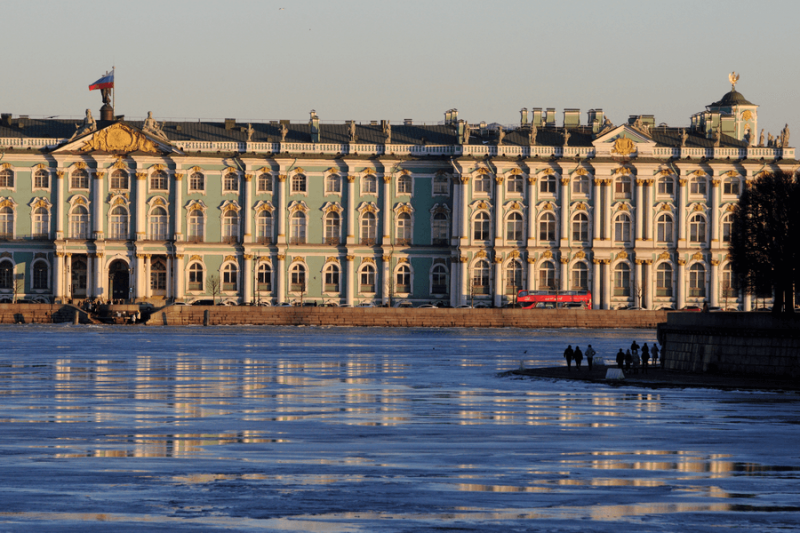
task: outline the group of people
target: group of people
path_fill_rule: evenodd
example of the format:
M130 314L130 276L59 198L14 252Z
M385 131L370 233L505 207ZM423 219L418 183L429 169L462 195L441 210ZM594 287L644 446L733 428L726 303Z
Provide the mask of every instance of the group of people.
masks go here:
M624 352L621 348L616 355L616 362L618 367L627 371L633 369L633 373L638 373L640 367L646 375L649 366L656 366L659 362L659 348L657 343L653 343L652 348L648 347L646 343L641 347L634 340L630 348ZM582 362L585 356L587 362L588 368L591 371L593 367L593 359L596 354L596 352L589 343L584 354L578 345L573 349L570 344L564 352L564 357L566 360L568 369L570 372L574 361L576 369L580 369ZM663 356L660 360L661 368L665 367Z
M580 369L584 356L584 354L578 345L573 350L570 344L565 351L564 356L567 362L568 370L571 371L571 367L573 360L575 363L576 369ZM591 371L593 367L593 359L596 353L596 352L592 347L590 343L586 349L585 356L587 361L588 369Z

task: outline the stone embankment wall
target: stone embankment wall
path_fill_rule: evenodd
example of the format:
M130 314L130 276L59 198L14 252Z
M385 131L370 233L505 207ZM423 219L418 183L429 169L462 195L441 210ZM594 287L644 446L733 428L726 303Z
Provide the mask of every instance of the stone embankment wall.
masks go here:
M153 314L147 325L203 325L208 310L208 325L285 325L340 326L413 327L490 327L555 328L569 327L584 328L655 328L658 323L666 320L667 311L546 310L497 309L365 308L289 307L171 306Z
M80 323L92 323L94 322L86 312L72 305L60 304L0 304L0 324L56 323L73 322L76 311L79 316Z
M663 354L666 369L686 372L800 378L800 316L774 316L769 313L669 313L668 323L658 325L658 338L665 348Z

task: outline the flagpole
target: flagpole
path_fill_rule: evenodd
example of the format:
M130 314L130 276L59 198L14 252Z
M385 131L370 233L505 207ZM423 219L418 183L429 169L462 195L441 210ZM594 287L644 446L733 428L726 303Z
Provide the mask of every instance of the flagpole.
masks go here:
M114 81L114 85L112 88L112 106L115 110L115 87L116 83ZM112 65L112 74L115 81L115 66ZM112 120L115 118L112 114ZM114 114L116 113L114 110Z

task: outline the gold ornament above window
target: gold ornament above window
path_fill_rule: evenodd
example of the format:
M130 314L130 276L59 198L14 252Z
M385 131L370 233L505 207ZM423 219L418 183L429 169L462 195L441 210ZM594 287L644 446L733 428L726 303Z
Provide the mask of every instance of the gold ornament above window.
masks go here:
M628 155L637 151L636 146L634 142L630 139L625 137L620 137L615 140L614 145L612 149L612 153L616 153L622 155Z

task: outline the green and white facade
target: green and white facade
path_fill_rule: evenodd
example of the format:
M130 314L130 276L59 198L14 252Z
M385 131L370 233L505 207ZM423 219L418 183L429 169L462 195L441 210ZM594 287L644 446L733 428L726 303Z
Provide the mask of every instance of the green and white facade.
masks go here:
M638 305L652 309L701 304L750 310L750 298L732 289L726 239L730 228L730 212L745 184L763 172L796 169L794 149L779 142L759 147L756 107L734 90L693 117L685 129L657 125L651 116L639 116L614 127L599 109L590 110L585 125L578 110L566 109L557 125L555 109L522 111L520 124L508 129L466 123L448 110L443 124L322 124L314 111L308 123L166 122L161 136L143 133L141 121L98 121L96 130L71 140L74 122L3 115L0 125L0 299L26 298L43 301L81 300L86 298L185 301L210 298L239 303L311 301L340 304L444 301L454 306L472 302L500 306L512 302L517 289L591 290L595 308L611 309Z

